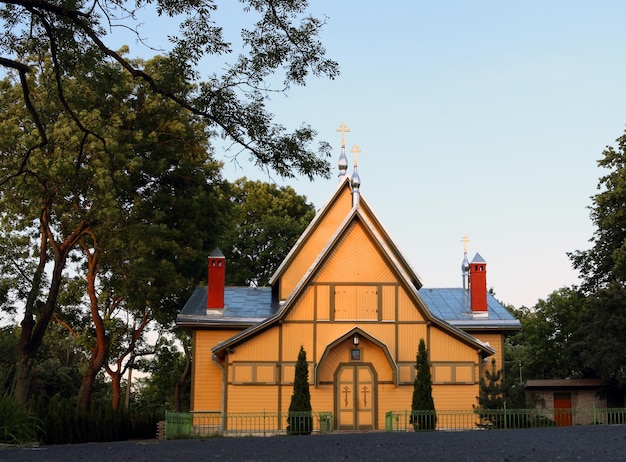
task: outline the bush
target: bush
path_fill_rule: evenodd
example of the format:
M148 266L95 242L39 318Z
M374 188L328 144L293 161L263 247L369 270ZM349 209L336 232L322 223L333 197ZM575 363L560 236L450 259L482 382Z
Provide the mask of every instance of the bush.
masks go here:
M25 406L19 403L15 402L11 395L3 392L0 396L0 443L13 444L23 444L37 442L37 434L40 427L40 422L36 415Z
M114 411L108 404L92 405L87 412L77 412L75 399L61 398L56 395L48 403L38 402L37 409L43 423L40 439L44 444L67 444L91 442L117 441L140 438L154 438L156 434L156 426L158 421L163 419L162 413L148 412L134 412Z

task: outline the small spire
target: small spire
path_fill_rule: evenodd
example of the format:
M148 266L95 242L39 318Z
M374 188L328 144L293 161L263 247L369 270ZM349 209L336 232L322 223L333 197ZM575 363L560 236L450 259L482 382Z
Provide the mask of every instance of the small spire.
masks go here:
M360 188L361 182L360 178L358 174L358 161L357 156L361 151L358 145L354 145L351 151L354 155L354 170L351 178L351 182L353 198L353 207L358 207L360 199Z
M360 180L357 169L358 165L358 155L362 152L359 147L358 145L354 145L351 150L351 151L354 155L354 171L352 176L351 179L352 186L357 189L359 188L361 183Z
M470 241L467 235L464 235L461 240L464 245L464 256L461 267L462 271L462 285L464 290L469 290L469 269L470 265L467 256L467 243Z
M338 163L338 169L339 171L338 176L340 181L347 175L348 161L347 157L345 153L345 133L351 131L347 127L345 123L342 122L340 126L336 131L341 133L341 152Z

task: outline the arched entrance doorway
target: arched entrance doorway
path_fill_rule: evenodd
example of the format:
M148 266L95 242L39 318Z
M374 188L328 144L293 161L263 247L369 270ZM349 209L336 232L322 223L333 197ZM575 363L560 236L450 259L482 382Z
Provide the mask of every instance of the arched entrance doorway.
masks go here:
M363 363L356 364L352 363L343 363L338 366L335 381L335 406L336 428L340 430L370 430L375 428L376 417L375 413L376 407L377 390L376 375L372 365Z

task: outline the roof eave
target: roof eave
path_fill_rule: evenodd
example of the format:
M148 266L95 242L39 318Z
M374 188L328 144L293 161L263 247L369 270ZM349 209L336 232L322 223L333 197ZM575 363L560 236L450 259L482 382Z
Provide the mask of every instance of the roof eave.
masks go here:
M517 331L521 329L521 324L517 321L488 321L482 320L478 321L456 320L447 320L448 323L458 328L466 330L496 330L500 331L504 330Z
M266 318L211 318L186 315L178 315L176 322L177 326L182 328L189 327L218 327L222 328L229 327L246 328L263 322Z

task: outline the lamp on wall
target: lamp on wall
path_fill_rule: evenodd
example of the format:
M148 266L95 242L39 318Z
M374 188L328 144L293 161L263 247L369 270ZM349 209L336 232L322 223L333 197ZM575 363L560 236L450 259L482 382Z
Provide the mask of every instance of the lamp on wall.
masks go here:
M355 333L353 339L353 344L358 347L360 340L358 333Z

